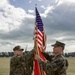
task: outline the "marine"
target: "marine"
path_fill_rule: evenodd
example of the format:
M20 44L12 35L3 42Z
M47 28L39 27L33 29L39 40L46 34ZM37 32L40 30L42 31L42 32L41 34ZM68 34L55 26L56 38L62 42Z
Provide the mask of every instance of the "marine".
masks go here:
M15 46L13 49L14 53L14 56L11 58L10 63L10 75L31 75L33 70L33 58L30 58L34 56L34 50L29 51L27 54L28 55L23 55L23 50L25 50L20 47L22 46L17 45L19 46Z
M66 71L68 67L68 60L63 57L62 53L64 49L65 45L64 43L58 41L57 40L55 44L51 45L53 48L53 55L49 55L48 53L44 52L43 54L47 60L47 62L45 62L39 61L40 64L42 64L43 71L45 71L46 75L67 75Z

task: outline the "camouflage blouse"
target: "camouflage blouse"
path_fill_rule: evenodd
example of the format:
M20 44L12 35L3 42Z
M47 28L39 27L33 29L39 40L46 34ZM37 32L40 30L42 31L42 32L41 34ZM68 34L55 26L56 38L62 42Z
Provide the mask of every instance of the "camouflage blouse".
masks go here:
M67 59L63 59L65 58L61 55L57 55L59 56L54 57L56 56L51 56L51 59L47 61L47 62L42 64L42 66L44 70L46 73L46 75L66 75L66 70L68 67L68 63Z

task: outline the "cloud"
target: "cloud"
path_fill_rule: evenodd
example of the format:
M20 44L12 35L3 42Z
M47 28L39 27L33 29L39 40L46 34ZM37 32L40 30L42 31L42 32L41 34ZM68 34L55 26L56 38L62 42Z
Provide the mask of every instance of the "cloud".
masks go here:
M24 47L25 48L27 44L29 45L28 48L28 50L31 50L32 49L34 44L32 43L34 43L33 39L33 35L35 23L35 17L33 9L28 9L27 11L20 7L15 7L15 6L10 4L8 0L2 0L0 3L0 42L1 40L0 44L1 48L2 49L6 51L7 50L12 51L9 49L11 49L16 45L18 44ZM58 40L65 43L66 45L66 50L69 51L71 50L68 50L72 48L73 52L74 51L75 33L75 20L74 22L75 18L75 4L65 3L67 2L60 3L63 1L61 0L57 0L55 3L55 0L51 0L53 1L48 0L50 1L49 2L45 1L43 1L44 3L45 4L41 3L39 5L40 9L45 9L40 13L43 21L45 30L46 31L47 39L47 50L51 49L52 52L52 48L50 47L53 42L54 44L56 40ZM50 4L48 3L50 2ZM40 10L38 11L40 12ZM4 43L4 47L3 45ZM5 49L6 48L8 49Z
M51 14L54 8L53 6L48 6L47 8L46 6L44 13L40 14L42 15L40 16L47 17L50 12Z
M34 13L34 10L28 10L28 13Z
M39 0L37 1L41 1L43 0Z
M44 5L42 5L41 8L46 9Z
M30 0L29 3L29 4L33 1Z
M65 3L65 2L68 3L75 3L75 0L59 0L61 1Z
M33 38L29 37L33 35L32 31L33 32L32 30L33 26L31 26L34 21L33 22L34 16L33 15L26 13L26 11L24 9L20 8L16 8L12 5L9 4L8 0L4 0L0 2L0 40L3 42L0 42L0 43L2 47L3 50L4 48L3 47L3 43L6 48L9 44L9 46L15 45L15 43L19 42L17 43L25 42L23 43L31 41ZM29 31L31 32L28 32ZM4 42L5 41L7 42Z
M21 8L16 8L12 5L9 4L8 0L3 1L5 0L1 1L0 6L0 11L1 9L0 14L0 31L4 32L8 32L14 30L15 29L19 29L19 28L22 23L22 21L26 19L27 18L34 18L34 16L26 13L26 11ZM29 12L32 12L30 9Z
M54 9L52 10L52 13L50 13L48 12L46 19L44 19L44 22L47 26L46 26L47 27L47 30L49 30L55 32L56 33L56 30L58 32L60 31L60 32L63 32L63 31L67 33L68 32L69 33L69 32L73 32L74 33L75 30L74 19L75 17L74 18L75 8L74 7L75 7L75 5L61 4L60 6L56 6L56 7L54 7ZM55 31L53 31L54 29ZM49 32L49 31L48 32Z
M63 2L60 0L59 2L58 0L57 6L61 5Z
M15 8L15 7L9 4L8 0L4 0L0 2L0 9L3 11L0 11L0 28L1 26L0 30L1 30L5 32L9 32L7 31L12 30L18 28L21 24L22 21L25 17L26 13L23 9L19 8Z

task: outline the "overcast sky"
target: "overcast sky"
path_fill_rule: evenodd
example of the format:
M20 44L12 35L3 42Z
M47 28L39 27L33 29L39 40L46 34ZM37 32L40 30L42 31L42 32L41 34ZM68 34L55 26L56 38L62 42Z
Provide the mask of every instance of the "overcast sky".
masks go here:
M0 0L0 52L5 51L3 52L9 51L13 51L13 47L17 45L20 45L25 49L28 44L28 49L26 50L31 50L34 46L33 34L34 30L35 22L35 4L37 4L37 8L40 14L43 21L45 30L47 37L47 47L46 51L52 51L51 43L52 44L54 44L56 41L57 40L66 44L64 52L75 52L75 0Z

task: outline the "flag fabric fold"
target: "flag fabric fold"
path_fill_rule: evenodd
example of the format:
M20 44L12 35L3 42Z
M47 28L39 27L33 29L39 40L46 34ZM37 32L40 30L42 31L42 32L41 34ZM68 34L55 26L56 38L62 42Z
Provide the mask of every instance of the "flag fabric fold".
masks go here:
M35 60L34 65L34 75L41 75L41 71L39 63L35 58L34 62Z

